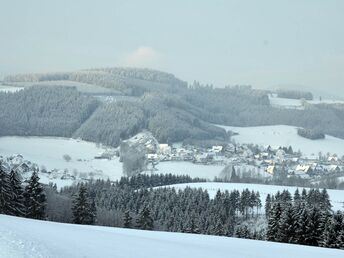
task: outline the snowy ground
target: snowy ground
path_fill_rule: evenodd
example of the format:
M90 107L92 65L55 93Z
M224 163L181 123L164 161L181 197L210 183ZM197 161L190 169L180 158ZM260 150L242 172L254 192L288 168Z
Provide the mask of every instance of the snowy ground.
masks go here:
M72 139L49 137L22 137L12 136L10 137L0 137L0 156L9 156L13 154L21 154L25 159L44 167L48 170L56 169L63 170L68 169L71 175L75 170L79 173L95 174L94 178L101 178L115 180L119 179L122 175L122 163L120 163L118 158L112 160L98 159L93 158L106 149L105 147L98 146L94 143ZM60 186L71 184L73 181L55 179L51 180L40 174L42 182L47 183L50 181L56 183ZM68 162L64 160L63 155L68 154L72 159Z
M89 258L97 257L106 258L110 257L123 258L208 258L283 258L336 258L343 257L344 251L340 250L284 244L268 242L212 236L189 234L133 230L127 229L92 226L85 226L39 221L0 215L0 258L20 258L24 257L31 258Z
M0 92L16 92L21 90L25 88L22 87L14 87L2 85L0 85Z
M176 175L188 175L193 178L197 177L206 179L213 180L214 178L219 176L224 167L225 166L219 165L207 165L195 164L191 162L173 161L168 161L166 162L161 162L155 167L159 170L154 172L155 173L169 174L170 173Z
M110 94L110 95L115 94L119 94L119 92L115 90L99 86L92 84L83 83L74 81L63 80L60 80L56 81L50 81L28 82L6 82L7 84L12 85L15 87L20 87L24 88L34 86L44 86L49 87L49 86L53 87L56 86L75 87L78 89L77 90L85 93Z
M251 143L263 146L271 145L272 147L287 146L285 147L292 146L293 150L296 151L300 150L304 154L308 156L316 155L317 157L320 150L324 155L328 152L332 154L344 155L344 140L339 138L334 137L327 135L325 139L313 140L308 139L301 137L297 134L297 128L292 126L282 125L267 126L245 127L239 127L216 125L226 130L230 130L239 134L232 137L232 139L239 143Z
M293 195L297 187L282 186L270 185L254 184L240 183L219 183L207 182L205 183L196 183L176 184L167 187L173 187L176 189L184 189L188 186L194 188L201 188L208 191L211 198L213 198L218 190L222 191L229 190L227 191L237 190L241 191L247 188L250 190L258 191L260 194L263 207L264 207L265 201L267 194L274 194L278 191L288 190ZM331 202L333 206L333 210L344 210L344 191L338 190L327 190L329 194ZM299 188L300 194L303 188Z
M271 106L280 108L293 109L304 109L303 100L299 99L295 99L281 98L275 96L269 95L269 99ZM305 103L312 104L344 104L344 101L340 100L330 99L322 99L316 98L313 100L306 100Z

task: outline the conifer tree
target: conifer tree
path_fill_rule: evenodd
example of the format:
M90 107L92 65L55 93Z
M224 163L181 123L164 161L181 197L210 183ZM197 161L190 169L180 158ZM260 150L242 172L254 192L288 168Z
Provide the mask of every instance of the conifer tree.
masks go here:
M20 181L18 173L16 171L12 170L10 173L9 178L9 183L11 191L11 198L10 215L19 216L25 216L24 195L24 190L23 190L21 181Z
M266 198L265 205L265 215L268 219L270 212L272 203L271 196L269 193Z
M306 244L307 235L307 229L309 222L308 223L309 218L308 214L308 210L305 206L304 204L300 206L299 216L298 217L297 226L295 231L295 235L296 237L295 242L298 244L302 244L302 245Z
M0 162L0 214L9 214L11 209L10 207L11 205L11 200L12 196L10 187L9 178L8 174L2 169L2 166Z
M299 191L298 187L295 191L294 196L294 205L299 205L301 202L301 196L299 192Z
M279 241L280 227L279 220L280 222L281 215L282 213L281 204L278 202L273 205L270 215L268 219L267 238L267 240L272 241Z
M129 210L127 210L124 212L123 223L124 227L127 228L132 228L132 216L131 218Z
M138 217L136 222L139 229L148 230L153 230L154 226L153 218L151 216L149 208L146 206L144 206L144 207L139 214L139 217Z
M344 228L338 232L337 240L336 243L336 247L340 249L343 249L344 251Z
M335 231L335 222L333 218L331 216L327 221L325 225L325 228L322 234L320 242L320 246L330 248L336 248L337 246L337 238L338 232Z
M39 181L39 178L36 171L34 171L31 177L30 177L28 185L26 186L24 195L25 199L25 203L26 217L36 219L44 219L45 217L46 200L46 196L42 185Z
M95 201L93 197L92 200L90 204L90 212L89 223L87 223L92 225L96 223L97 213L97 211Z
M292 207L287 206L283 212L282 213L279 223L279 233L276 238L279 242L287 243L291 243L294 241L295 237L295 219Z
M73 222L76 224L92 224L92 219L94 215L92 212L91 207L89 200L87 191L85 186L82 184L79 189L78 193L75 197L73 201L72 211L73 215Z

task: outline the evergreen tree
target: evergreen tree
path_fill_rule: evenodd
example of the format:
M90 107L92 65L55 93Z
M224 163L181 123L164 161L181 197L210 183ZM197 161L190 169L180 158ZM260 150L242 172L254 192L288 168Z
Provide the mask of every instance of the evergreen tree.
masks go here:
M326 189L323 189L321 193L320 204L320 209L323 211L330 213L331 211L332 206L330 200L328 193Z
M290 243L294 242L295 236L295 223L296 221L294 215L293 208L291 207L286 207L281 216L279 223L279 233L276 237L277 241L285 243Z
M265 205L265 215L268 219L270 212L272 203L271 196L269 193L266 198Z
M26 186L24 195L25 199L25 203L26 217L36 219L44 219L45 217L46 200L46 196L44 190L44 189L41 183L39 183L39 178L36 171L34 171L31 177L30 177L28 185Z
M11 201L12 197L8 174L2 169L2 166L0 162L0 214L9 214L12 209L10 208L11 204Z
M90 212L89 223L87 223L92 225L96 223L97 213L96 205L95 202L94 198L93 198L90 204Z
M154 226L153 218L151 216L149 208L146 206L144 206L144 207L139 214L139 216L136 222L139 229L148 230L153 230Z
M21 184L18 173L16 171L12 170L10 173L9 178L9 183L11 191L11 203L9 215L19 216L25 216L24 195L24 191Z
M92 212L91 207L89 200L87 191L85 186L82 184L79 189L78 193L75 197L73 201L72 211L73 215L73 222L76 224L92 224L94 216Z
M301 203L301 196L299 192L299 189L297 188L294 194L294 205L297 205Z
M336 248L337 246L337 238L338 232L335 231L335 222L333 218L334 217L329 217L325 225L325 228L323 232L321 237L320 246L330 248Z
M313 207L308 211L308 216L305 235L306 237L305 242L307 245L318 246L321 239L321 227L320 229L321 223L321 213L318 208L314 207Z
M299 208L300 209L298 218L297 225L295 232L295 237L296 235L295 242L295 243L300 244L306 244L307 235L307 227L309 223L308 221L309 217L308 214L308 210L303 203Z
M126 210L124 213L123 222L123 226L126 228L132 228L132 216L131 218L129 210Z
M343 229L339 231L337 238L336 245L337 248L342 249L344 250L344 227Z
M280 235L280 220L282 212L281 204L278 202L273 205L270 215L268 219L267 238L267 240L272 241L279 241Z
M185 231L187 233L195 233L193 234L197 233L197 234L199 233L199 229L197 225L196 220L194 215L193 214L189 220L188 220L186 224Z
M220 217L218 216L216 216L214 220L211 232L211 234L219 236L223 236L225 232L223 223L222 222Z

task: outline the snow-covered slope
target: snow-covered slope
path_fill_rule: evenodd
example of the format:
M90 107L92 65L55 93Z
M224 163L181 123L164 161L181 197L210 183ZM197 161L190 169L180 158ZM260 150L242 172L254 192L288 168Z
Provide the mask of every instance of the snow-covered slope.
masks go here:
M277 258L329 258L336 258L343 257L344 251L340 250L311 247L231 238L189 234L145 231L104 227L74 225L32 220L0 215L0 258L11 258L23 257L32 258L76 258L97 257L106 258L110 257L121 258L196 258Z
M161 162L155 167L159 170L154 172L157 173L168 174L170 173L176 175L188 175L193 178L197 177L212 180L216 177L219 177L221 172L225 166L223 165L209 165L195 164L191 162L181 161L167 161L165 162Z
M332 154L344 155L344 140L339 138L334 137L327 135L325 139L313 140L308 139L301 137L297 134L297 128L292 126L282 125L267 126L245 127L239 127L216 125L227 130L239 133L239 135L232 136L232 139L239 143L251 143L259 145L264 146L270 145L274 147L285 146L292 146L293 150L296 151L300 150L304 154L308 156L313 154L317 156L320 151L324 154L328 152Z
M204 183L194 183L178 184L167 186L168 187L173 187L176 189L185 189L186 187L197 188L201 188L208 191L210 197L213 198L218 190L223 191L227 190L230 191L237 190L241 191L247 188L252 191L252 190L260 192L263 207L264 205L267 194L274 194L280 191L287 190L293 194L298 187L283 186L271 185L253 184L241 183L220 183L206 182ZM333 206L332 209L335 210L344 210L344 191L340 190L327 190L330 197L331 202ZM299 188L300 193L303 188Z

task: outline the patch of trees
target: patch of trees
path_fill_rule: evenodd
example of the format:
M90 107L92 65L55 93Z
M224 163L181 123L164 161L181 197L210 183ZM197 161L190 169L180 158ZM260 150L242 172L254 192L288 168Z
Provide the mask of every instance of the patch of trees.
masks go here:
M299 128L298 128L297 132L299 136L309 139L314 140L320 139L324 139L325 138L325 134L318 130L311 129Z
M35 136L56 136L71 137L74 131L80 127L84 122L94 111L98 107L99 103L94 99L81 94L75 88L63 87L32 87L25 90L19 91L15 93L0 93L0 135L17 135L24 136L28 135Z
M291 90L277 90L277 96L280 98L297 99L313 100L313 94L310 92L303 91Z
M177 191L172 188L162 188L152 189L143 188L137 189L137 183L128 184L123 182L115 185L105 181L99 180L85 185L89 193L94 196L95 203L97 208L97 223L101 224L109 224L103 213L111 212L114 218L120 214L122 218L118 221L113 221L109 225L145 229L149 229L169 231L208 234L228 236L232 236L238 223L247 220L257 217L261 206L259 193L246 190L241 192L237 191L227 192L217 192L215 198L211 200L206 190L198 189L185 188L187 189ZM79 191L80 186L73 186L62 189L61 194L67 196L72 196ZM146 179L156 180L164 176L157 177L147 177ZM155 184L151 181L149 185Z
M8 173L3 170L0 163L0 214L10 215L24 217L35 219L46 219L46 195L42 184L39 183L39 177L35 171L30 178L25 186L21 181L19 176L16 171L12 171Z
M268 219L267 240L279 242L288 243L344 249L344 214L341 212L333 213L331 210L331 204L326 190L321 191L312 189L308 192L304 189L301 194L297 189L292 199L291 194L287 191L272 196L268 195L265 208Z
M161 174L154 174L150 175L142 174L138 174L138 175L130 177L123 177L119 180L118 185L121 187L129 187L134 189L138 189L146 187L150 188L151 187L165 186L175 184L187 183L202 182L206 182L206 180L201 178L191 178L190 176L186 175Z

